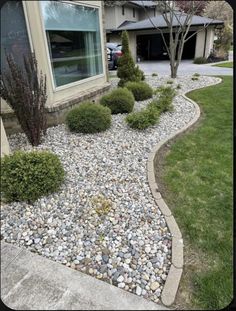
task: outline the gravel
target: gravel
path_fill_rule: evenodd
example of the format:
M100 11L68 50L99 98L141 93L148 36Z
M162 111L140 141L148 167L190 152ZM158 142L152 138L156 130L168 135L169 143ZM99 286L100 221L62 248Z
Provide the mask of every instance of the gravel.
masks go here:
M65 125L59 125L48 129L44 142L35 149L51 150L59 156L66 171L66 181L59 192L39 199L34 204L20 203L3 204L1 216L1 238L10 243L25 247L34 252L67 266L81 271L153 301L158 302L171 264L171 243L172 239L163 216L155 204L148 185L146 166L148 156L154 145L182 127L190 121L195 115L194 106L179 95L174 98L174 111L163 114L158 124L144 131L137 131L129 128L125 121L125 115L120 114L112 116L112 127L105 132L97 134L73 134L69 132ZM218 78L200 76L198 81L192 81L191 76L179 77L174 82L173 86L182 85L179 94L188 90L216 83ZM27 150L34 149L28 144L24 134L16 134L9 138L10 145L12 150L22 149ZM148 77L147 82L154 88L164 84L170 79L166 76L160 77ZM150 100L135 103L135 111L145 107ZM110 208L105 213L102 208L105 202ZM117 79L112 79L112 88L117 86Z

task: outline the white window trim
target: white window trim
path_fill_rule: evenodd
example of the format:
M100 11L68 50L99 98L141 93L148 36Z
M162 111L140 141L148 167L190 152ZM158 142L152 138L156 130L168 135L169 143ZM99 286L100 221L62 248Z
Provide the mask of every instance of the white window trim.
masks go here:
M100 40L101 46L102 61L102 65L103 73L98 75L97 75L84 79L70 83L60 86L56 86L54 79L53 70L51 63L51 61L49 49L47 40L45 27L44 22L40 1L38 1L38 6L39 10L40 20L43 32L44 44L46 49L47 59L50 75L54 93L61 90L67 89L73 87L90 82L99 78L105 77L105 61L104 57L103 48L104 43L102 38L103 34L102 20L101 7L97 5L87 4L77 1L78 2L70 1L62 1L65 3L82 6L94 8L98 9L99 19Z

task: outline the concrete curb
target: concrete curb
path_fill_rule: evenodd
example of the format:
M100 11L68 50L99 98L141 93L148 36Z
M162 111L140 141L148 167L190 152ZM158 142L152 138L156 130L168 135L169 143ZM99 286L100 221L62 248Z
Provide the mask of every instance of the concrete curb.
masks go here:
M180 95L186 100L190 102L195 106L196 114L192 120L186 125L181 129L167 137L166 139L158 143L152 150L149 155L147 163L147 170L149 186L157 206L161 211L165 218L167 225L172 236L172 258L170 270L167 277L161 296L162 303L166 306L170 306L174 303L181 277L183 269L184 262L183 257L183 242L182 235L173 215L171 211L162 197L161 193L159 192L159 188L155 178L155 164L158 156L158 152L161 148L164 145L170 140L174 138L185 131L193 125L200 118L201 112L199 106L192 100L184 95L190 91ZM206 86L206 87L216 85L222 82L222 79L218 78L219 82L212 84Z

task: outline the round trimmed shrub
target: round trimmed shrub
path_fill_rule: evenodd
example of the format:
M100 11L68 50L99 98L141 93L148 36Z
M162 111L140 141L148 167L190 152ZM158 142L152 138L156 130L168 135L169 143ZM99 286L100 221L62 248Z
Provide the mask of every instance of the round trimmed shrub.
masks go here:
M111 111L110 109L99 104L95 104L91 102L85 102L74 108L67 114L66 118L66 122L71 132L90 133L95 133L104 131L108 129L111 125Z
M125 84L125 87L132 92L136 101L140 101L145 100L152 97L153 93L153 91L152 89L147 83L143 82L129 82Z
M8 201L23 201L32 202L43 196L57 191L64 180L65 173L61 163L57 155L47 151L36 151L28 152L18 151L11 155L4 156L1 163L1 190L4 198Z
M112 114L124 113L128 113L132 111L134 106L135 100L133 94L126 88L118 88L114 90L109 94L105 95L101 98L100 103L102 105L110 108Z

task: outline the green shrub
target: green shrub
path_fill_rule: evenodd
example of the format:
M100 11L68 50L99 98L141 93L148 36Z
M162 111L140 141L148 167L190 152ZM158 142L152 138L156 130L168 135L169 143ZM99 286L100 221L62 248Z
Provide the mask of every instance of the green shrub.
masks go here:
M193 77L200 77L200 74L199 73L195 73L194 72Z
M152 97L153 93L153 91L152 89L147 83L143 82L129 82L124 85L133 93L133 94L136 101L141 101Z
M174 82L171 80L169 80L165 83L169 84L173 84Z
M72 132L91 133L95 133L99 132L104 131L110 127L111 123L111 113L110 109L101 105L90 102L85 102L74 108L67 114L66 118L66 122L69 128Z
M190 78L194 81L196 81L200 79L197 77L192 76L194 77Z
M118 60L117 76L121 79L120 80L118 84L118 86L123 87L127 82L131 81L135 81L137 82L145 79L145 78L144 74L135 63L131 54L129 47L129 40L127 31L123 31L122 34L122 50L123 54Z
M156 124L158 120L159 114L157 110L152 107L148 107L148 108L142 110L128 115L126 118L126 122L128 123L130 127L134 129L143 130L151 126Z
M152 73L152 77L155 77L159 75L156 73Z
M207 63L207 59L204 57L198 57L194 59L193 63L196 64L203 64Z
M125 113L133 112L132 111L134 106L135 100L133 94L126 88L118 88L114 90L109 94L105 95L101 98L100 103L102 105L110 108L112 114Z
M1 163L1 190L4 198L9 201L23 201L32 202L43 196L54 192L58 190L64 179L64 170L58 157L53 153L46 151L39 151L25 152L20 151L8 156L4 156Z
M172 87L168 86L169 87L160 87L159 89L159 93L160 95L158 99L153 100L150 104L152 107L156 107L160 113L173 110L173 104L172 104L174 96L176 95L176 93L174 89Z
M181 89L181 85L179 83L176 88L177 89Z

